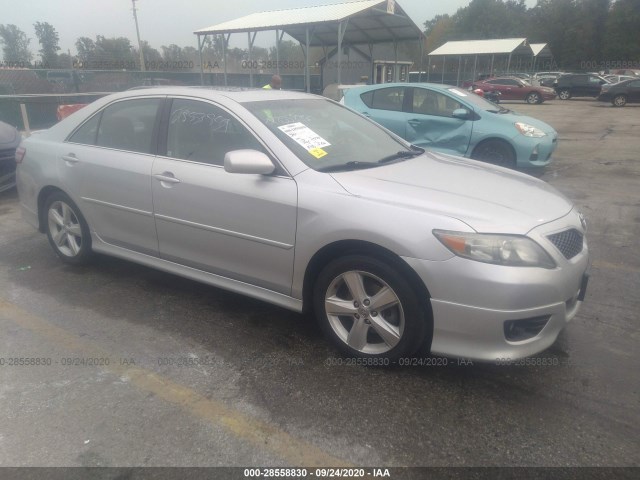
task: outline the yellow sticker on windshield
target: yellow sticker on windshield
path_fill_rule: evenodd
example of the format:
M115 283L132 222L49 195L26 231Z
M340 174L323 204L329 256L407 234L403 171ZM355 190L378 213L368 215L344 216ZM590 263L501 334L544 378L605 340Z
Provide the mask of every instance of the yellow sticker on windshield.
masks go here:
M327 153L327 152L320 148L314 148L307 151L316 158L321 158L328 154Z

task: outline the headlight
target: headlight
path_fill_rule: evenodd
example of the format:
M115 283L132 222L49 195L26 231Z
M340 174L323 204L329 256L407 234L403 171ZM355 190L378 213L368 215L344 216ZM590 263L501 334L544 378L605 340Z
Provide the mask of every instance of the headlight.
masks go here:
M528 137L540 138L546 136L546 133L539 129L535 127L525 123L520 122L516 122L515 125L519 132Z
M433 230L433 234L454 254L461 257L481 262L509 266L541 267L549 269L557 267L555 262L545 250L532 240L524 236L514 235L483 234L437 230Z

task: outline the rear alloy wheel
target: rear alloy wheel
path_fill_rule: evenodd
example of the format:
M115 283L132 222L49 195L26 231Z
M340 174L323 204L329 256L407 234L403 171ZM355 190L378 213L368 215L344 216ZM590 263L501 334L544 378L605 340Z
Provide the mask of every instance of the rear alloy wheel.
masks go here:
M526 103L531 104L537 104L542 103L542 97L536 92L530 92L525 99Z
M49 241L56 254L64 263L79 264L86 262L92 254L90 232L87 224L79 209L69 197L61 192L55 192L48 197L45 203L46 223L46 230Z
M620 94L618 95L617 95L613 98L612 103L615 107L621 107L625 106L627 102L627 98L626 95Z
M562 100L567 100L571 98L571 92L567 89L563 89L558 92L558 97Z
M314 289L314 310L322 328L331 341L346 355L353 357L394 359L413 354L424 342L427 330L427 324L425 310L408 282L391 265L371 257L358 255L351 255L334 260L323 269L319 276Z
M471 158L477 160L512 169L516 167L516 157L512 147L505 142L500 140L487 140L482 142L476 147L471 155Z

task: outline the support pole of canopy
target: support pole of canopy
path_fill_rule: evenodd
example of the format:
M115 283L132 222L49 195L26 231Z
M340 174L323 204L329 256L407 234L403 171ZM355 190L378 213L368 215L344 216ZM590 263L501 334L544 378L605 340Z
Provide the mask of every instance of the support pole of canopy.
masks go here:
M418 38L420 54L419 69L418 78L418 82L422 82L423 59L424 49L424 43L422 37Z
M459 61L458 65L457 74L456 86L459 86L460 84L460 76L461 62L462 58L463 57L459 56Z
M428 59L427 76L427 82L431 81L430 80L431 61L431 57L429 54Z
M511 72L510 71L510 68L512 56L512 53L509 53L507 67L507 73Z
M228 34L225 39L224 33L222 36L223 46L223 50L224 72L224 85L228 87L227 70L227 47L230 37L231 34Z
M305 74L306 92L310 94L310 78L309 55L309 47L310 41L309 28L307 25L305 33L306 34L305 55Z
M474 58L474 64L472 77L471 79L472 83L475 82L476 78L477 64L477 58L478 60L477 53Z
M491 62L490 75L493 76L494 64L494 59L495 55L492 55L491 60Z
M249 87L253 87L253 63L252 52L253 46L257 32L254 32L252 37L251 32L246 32L248 33L249 51L249 66L250 70Z
M398 58L397 51L398 45L397 40L394 39L393 43L394 51L394 72L393 79L394 83L399 81L398 76Z
M197 34L198 46L199 51L200 67L200 75L201 85L204 86L204 69L202 52L202 48L204 41L205 38L206 40L206 35L205 35L202 43L201 44L200 34Z
M446 56L443 56L442 74L441 83L444 84L445 69L446 63Z
M342 43L349 19L348 18L344 21L339 22L338 27L338 56L337 77L337 83L341 85L342 49Z
M275 43L276 51L276 74L278 75L280 74L279 69L279 45L280 41L279 34L279 30L277 29L275 30L276 38L276 45Z

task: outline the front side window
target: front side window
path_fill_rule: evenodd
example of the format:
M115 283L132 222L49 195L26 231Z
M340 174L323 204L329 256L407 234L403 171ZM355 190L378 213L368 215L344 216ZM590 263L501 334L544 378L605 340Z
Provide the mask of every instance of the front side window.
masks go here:
M266 153L259 141L233 116L223 109L206 102L184 99L173 99L167 135L167 149L166 156L174 158L218 165L224 165L225 154L230 151L244 149L258 150Z
M413 96L413 111L414 113L438 116L452 117L453 111L464 107L463 105L454 99L448 96L438 92L422 88L415 88Z
M391 87L389 88L383 88L367 92L361 95L361 98L368 107L381 110L398 111L403 111L403 106L405 87Z
M158 98L146 98L121 101L111 105L104 109L98 131L96 145L99 146L141 153L152 153L152 141L157 112L162 100Z

